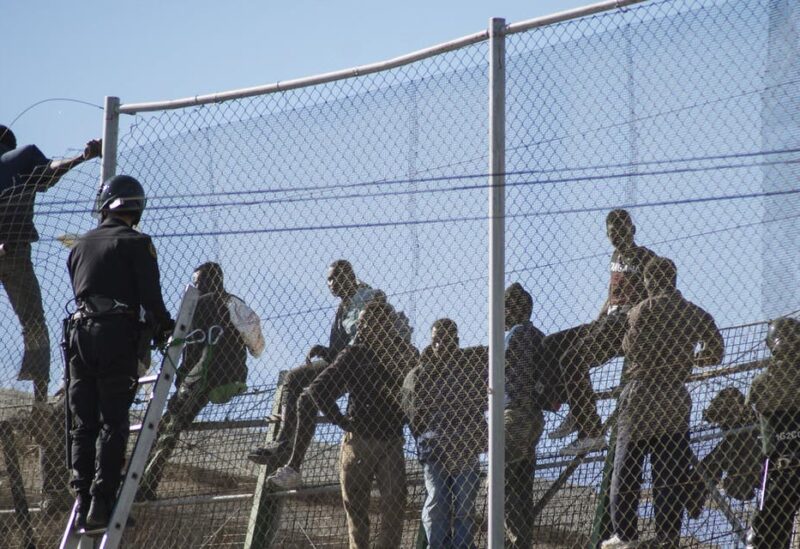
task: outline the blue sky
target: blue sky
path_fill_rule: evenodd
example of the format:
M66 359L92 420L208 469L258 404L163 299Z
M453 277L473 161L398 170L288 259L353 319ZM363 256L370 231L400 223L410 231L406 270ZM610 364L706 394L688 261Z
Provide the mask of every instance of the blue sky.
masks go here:
M56 97L75 98L102 106L104 95L116 95L129 102L175 98L264 84L379 61L484 29L490 16L499 16L513 22L587 4L581 0L488 0L377 2L342 0L334 2L304 0L276 2L198 0L191 2L167 2L150 0L105 3L40 1L7 2L0 20L0 32L9 46L0 58L0 72L3 76L3 91L0 103L0 123L7 124L34 102ZM61 101L39 105L21 117L13 127L20 142L36 142L48 155L57 156L101 133L102 114L91 107Z

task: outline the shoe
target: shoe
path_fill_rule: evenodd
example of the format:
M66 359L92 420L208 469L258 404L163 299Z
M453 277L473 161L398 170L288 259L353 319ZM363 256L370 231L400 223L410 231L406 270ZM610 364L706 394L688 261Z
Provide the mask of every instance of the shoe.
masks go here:
M288 459L290 447L287 441L276 441L263 447L257 448L250 452L247 457L252 462L261 465L265 465L282 461Z
M108 502L107 498L103 496L95 495L92 499L86 519L86 530L94 530L106 528L110 519L111 507Z
M598 436L596 437L592 437L578 438L570 444L558 451L561 456L579 456L590 452L602 450L606 448L607 444L604 436Z
M73 526L76 531L86 529L87 516L89 509L91 498L88 494L84 495L78 494L75 500L75 513Z
M555 429L548 433L548 438L552 440L562 439L567 437L578 430L577 422L571 412L570 412Z
M267 479L268 483L279 488L286 490L293 490L302 486L302 477L301 472L289 466L284 466L279 468L276 472Z
M599 549L625 549L638 548L640 544L636 541L625 541L620 539L616 534L609 539L602 542Z

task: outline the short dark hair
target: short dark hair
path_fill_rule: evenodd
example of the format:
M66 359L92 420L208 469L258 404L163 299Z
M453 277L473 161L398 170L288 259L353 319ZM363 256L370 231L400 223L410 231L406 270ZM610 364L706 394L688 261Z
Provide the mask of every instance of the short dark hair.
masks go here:
M458 334L458 327L456 322L449 318L440 318L435 321L432 325L431 330L437 329L452 333L457 336Z
M12 150L17 148L17 143L16 138L14 134L11 129L6 126L0 124L0 144L1 144Z
M531 316L533 307L533 300L531 294L525 290L523 286L518 281L510 285L505 291L504 298L506 305L510 301L518 307L521 314L528 318Z
M656 280L669 283L675 287L677 280L677 269L674 262L667 258L657 256L648 261L644 269L644 277Z
M344 259L337 259L330 264L330 268L337 272L341 272L350 274L356 276L352 264L348 260Z
M632 218L630 214L627 210L623 209L614 209L607 214L606 220L606 224L611 225L626 224L632 226L634 226Z
M364 308L361 314L361 322L369 326L372 331L377 327L388 327L393 324L394 309L391 305L384 301L376 300L371 300ZM362 330L361 325L358 330Z

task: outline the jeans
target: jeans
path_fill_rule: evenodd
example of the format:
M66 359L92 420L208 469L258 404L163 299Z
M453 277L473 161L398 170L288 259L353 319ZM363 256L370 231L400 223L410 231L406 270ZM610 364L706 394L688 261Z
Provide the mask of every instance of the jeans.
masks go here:
M475 528L474 509L480 485L480 477L477 467L459 472L448 472L438 463L425 463L423 469L427 496L423 506L422 521L428 540L428 544L431 549L451 548L456 549L470 549L474 547L474 532Z

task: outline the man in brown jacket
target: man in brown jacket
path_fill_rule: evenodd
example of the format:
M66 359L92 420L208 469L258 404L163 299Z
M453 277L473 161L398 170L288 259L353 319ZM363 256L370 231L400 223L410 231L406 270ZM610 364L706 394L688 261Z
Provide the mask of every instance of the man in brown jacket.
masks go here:
M620 398L615 457L611 488L611 512L614 536L602 543L601 548L631 547L638 540L637 512L644 458L650 457L653 479L653 501L657 544L666 547L678 547L682 516L690 472L689 416L691 409L691 399L685 384L694 366L711 366L721 362L724 352L724 341L711 315L684 298L676 287L676 268L671 260L659 257L651 260L644 269L644 281L649 297L628 312L628 328L623 339L623 349L628 360L628 380ZM701 350L695 353L698 344Z

